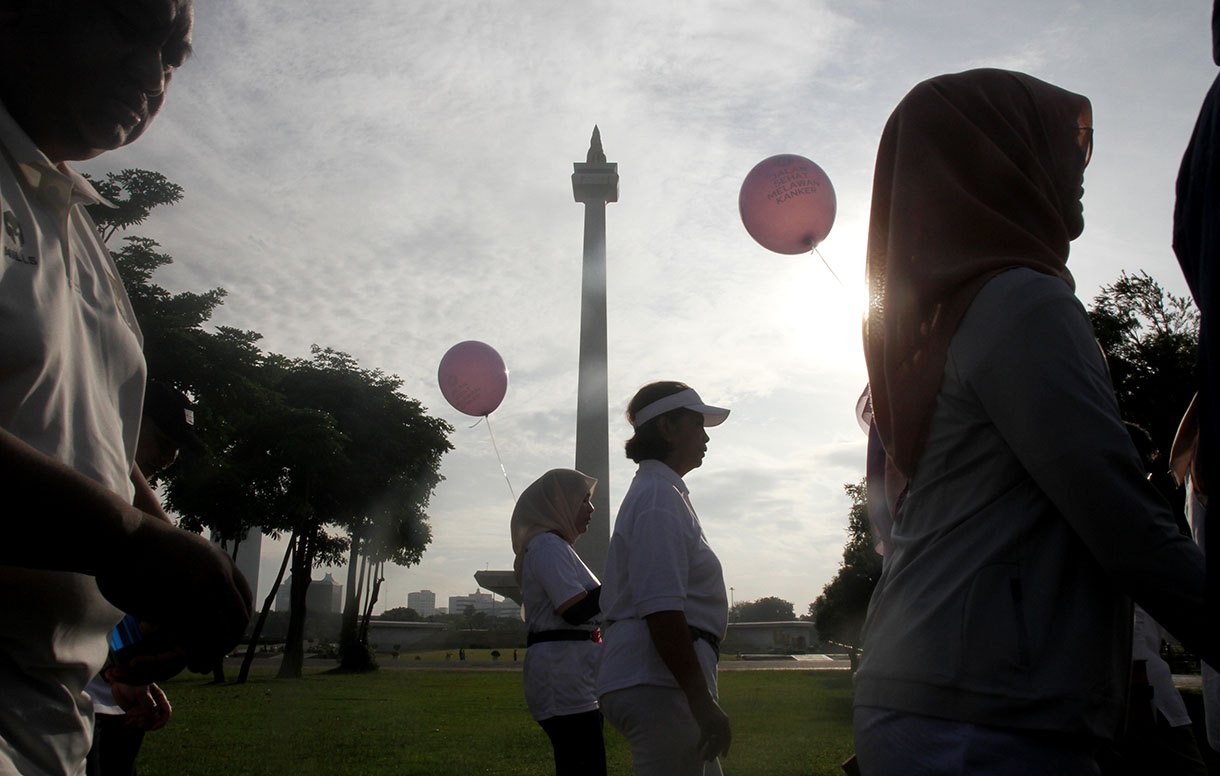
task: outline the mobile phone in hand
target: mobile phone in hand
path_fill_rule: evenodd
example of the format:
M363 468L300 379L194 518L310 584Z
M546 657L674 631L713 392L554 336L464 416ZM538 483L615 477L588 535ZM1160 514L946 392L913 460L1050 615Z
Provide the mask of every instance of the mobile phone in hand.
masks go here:
M121 663L126 661L135 650L134 648L145 640L145 636L140 627L139 619L127 614L112 630L109 639L110 649L114 653L116 661Z

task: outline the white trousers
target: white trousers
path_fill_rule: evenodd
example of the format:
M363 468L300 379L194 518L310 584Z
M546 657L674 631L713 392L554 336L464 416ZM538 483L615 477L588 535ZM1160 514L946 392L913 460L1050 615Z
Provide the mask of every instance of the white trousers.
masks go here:
M677 688L641 685L611 692L600 697L600 705L603 715L627 740L632 754L634 776L722 776L718 760L704 762L697 751L700 733L683 693Z

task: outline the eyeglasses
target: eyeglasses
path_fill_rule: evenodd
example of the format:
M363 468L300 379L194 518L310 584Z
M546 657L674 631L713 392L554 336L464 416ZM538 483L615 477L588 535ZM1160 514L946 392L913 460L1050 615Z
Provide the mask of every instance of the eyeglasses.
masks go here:
M1084 165L1087 167L1090 161L1093 150L1093 141L1094 131L1092 126L1077 126L1078 134L1078 143L1084 151Z

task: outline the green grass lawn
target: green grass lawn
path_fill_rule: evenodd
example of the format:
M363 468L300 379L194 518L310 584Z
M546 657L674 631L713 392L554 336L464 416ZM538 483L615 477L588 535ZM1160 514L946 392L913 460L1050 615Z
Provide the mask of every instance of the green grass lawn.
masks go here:
M527 713L518 672L384 670L366 675L332 674L313 669L302 680L276 680L269 669L254 671L248 684L215 686L194 675L165 683L175 714L166 729L147 736L138 762L141 776L440 776L474 774L531 775L553 773L549 740ZM734 740L729 757L723 761L725 776L841 774L837 765L851 753L851 683L846 672L752 671L720 674L722 704L733 722ZM624 741L607 725L607 748L610 774L630 774L630 758Z
M410 667L415 661L438 662L451 662L455 669L462 667L457 649L450 650L436 650L417 652L404 652L397 658L384 654L379 654L377 658L380 664L387 667ZM511 667L513 662L513 648L504 648L499 650L483 649L466 649L466 662L479 664L488 663L497 664L503 667ZM721 664L738 661L737 655L725 652L720 659ZM516 650L519 662L524 660L526 648L520 648ZM498 658L492 655L493 650L500 653Z

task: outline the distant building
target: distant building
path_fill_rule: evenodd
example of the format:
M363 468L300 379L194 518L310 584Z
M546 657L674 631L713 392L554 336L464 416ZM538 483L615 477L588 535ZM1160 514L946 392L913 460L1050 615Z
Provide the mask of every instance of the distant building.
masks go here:
M818 643L816 629L812 622L799 620L789 621L741 623L729 623L727 636L722 645L723 649L731 652L784 654L800 654L809 652L812 647Z
M343 586L335 581L331 574L327 573L322 580L313 580L307 589L306 600L306 608L308 613L340 613L343 605ZM289 611L290 607L291 575L284 580L277 593L275 601L275 611Z
M415 592L409 592L407 596L407 606L417 612L420 617L428 617L437 614L436 601L436 597L434 592L430 590L423 590Z
M249 529L248 536L237 545L237 553L236 566L246 579L253 593L258 597L259 571L261 559L261 541L262 537L261 528L254 527ZM211 540L220 546L231 557L233 548L223 541L213 531Z
M468 595L450 597L448 609L449 613L458 615L465 614L467 607L473 607L475 613L481 612L494 617L520 617L520 607L512 601L503 599L497 600L493 594L489 593L476 592Z

